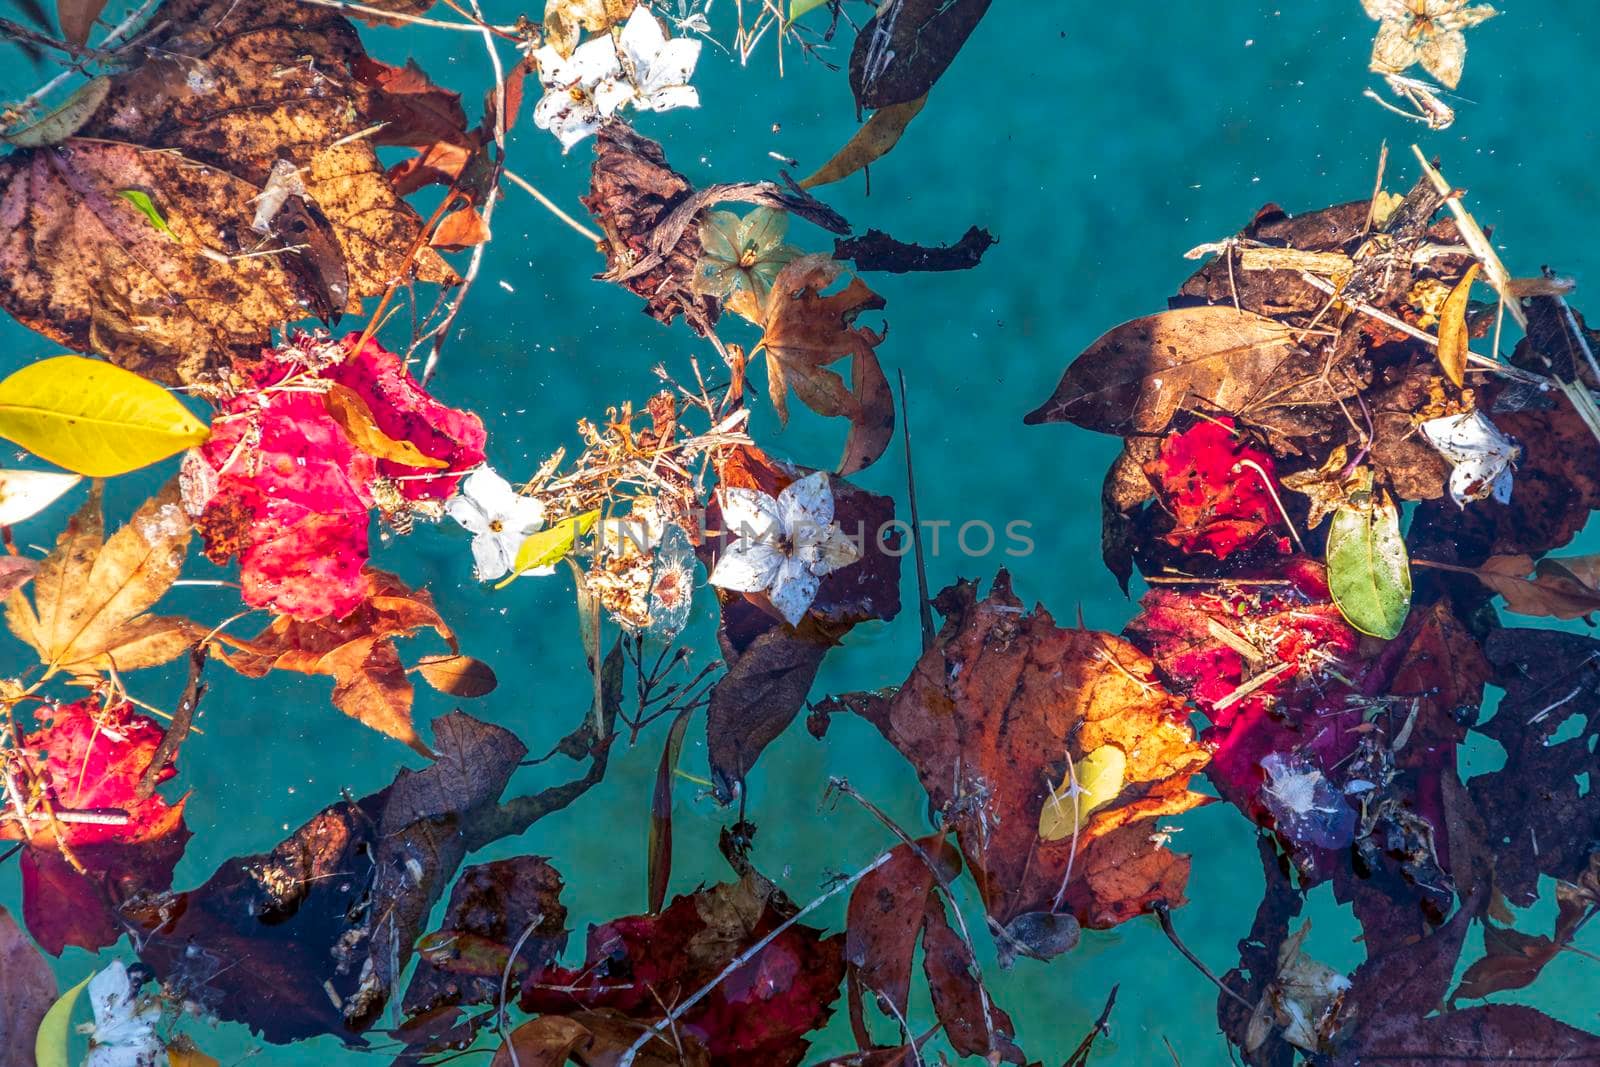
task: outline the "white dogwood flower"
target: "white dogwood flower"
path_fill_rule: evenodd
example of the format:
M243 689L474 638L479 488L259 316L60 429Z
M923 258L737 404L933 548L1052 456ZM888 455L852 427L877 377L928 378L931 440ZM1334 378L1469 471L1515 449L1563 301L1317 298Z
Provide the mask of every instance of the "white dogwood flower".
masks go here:
M1500 503L1509 503L1513 484L1512 466L1521 458L1521 448L1515 441L1505 435L1479 410L1468 413L1427 420L1419 427L1428 441L1454 465L1449 483L1452 499L1462 508L1468 501L1479 501L1491 496Z
M758 491L741 488L720 489L723 526L735 539L724 548L709 579L713 585L739 592L766 592L779 613L793 626L799 623L815 598L821 577L858 561L861 553L834 521L834 498L827 473L817 472L790 484L776 499Z
M699 107L698 91L688 83L699 58L701 42L687 38L667 38L656 18L642 5L634 8L622 31L618 42L624 71L632 85L633 93L628 102L640 110L665 111L680 107Z
M124 964L119 959L98 973L89 981L88 992L94 1016L94 1024L84 1024L79 1031L89 1035L89 1050L83 1067L154 1067L168 1063L164 1047L153 1028L161 1015L161 1007L156 1001L140 1001Z
M622 71L617 51L609 35L580 44L570 58L565 58L547 44L533 53L545 92L534 108L534 124L555 134L566 152L596 131L604 120L614 114L632 95L632 89L620 80Z
M481 466L465 477L458 494L445 505L447 514L474 535L472 546L475 576L481 581L496 580L511 571L518 550L526 538L544 527L545 507L539 500L515 492L510 483L487 466ZM554 566L529 569L526 574L553 574Z

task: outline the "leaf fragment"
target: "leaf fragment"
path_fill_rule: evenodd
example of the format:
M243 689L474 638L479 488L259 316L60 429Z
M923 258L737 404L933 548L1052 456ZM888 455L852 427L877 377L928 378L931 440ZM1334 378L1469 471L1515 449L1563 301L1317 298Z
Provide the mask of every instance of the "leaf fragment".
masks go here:
M518 549L511 576L496 585L500 589L522 574L552 566L567 556L573 549L578 538L588 533L601 516L597 509L582 514L565 518L529 536Z
M74 134L92 119L111 89L112 80L109 76L101 75L81 85L57 107L27 127L0 137L4 141L20 148L42 147L57 144Z
M110 477L146 466L205 441L210 433L170 392L136 374L96 359L67 355L40 361L18 370L0 382L0 435L42 458L80 474L95 477Z
M131 204L159 231L175 241L179 240L148 193L138 189L124 189L118 191L117 195Z
M71 1029L71 1017L78 999L93 977L92 973L61 995L49 1009L39 1027L35 1044L35 1057L38 1067L70 1067L68 1056L68 1042Z

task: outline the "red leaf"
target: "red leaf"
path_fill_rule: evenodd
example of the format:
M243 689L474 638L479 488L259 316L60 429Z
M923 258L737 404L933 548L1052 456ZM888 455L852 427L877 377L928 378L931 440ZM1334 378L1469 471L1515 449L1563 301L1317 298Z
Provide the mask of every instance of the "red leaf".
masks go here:
M1169 543L1187 553L1203 553L1223 560L1239 549L1251 547L1281 521L1268 480L1275 475L1272 457L1250 446L1233 431L1233 420L1225 418L1214 421L1202 421L1185 431L1165 436L1157 458L1144 468L1176 525L1164 537Z
M26 771L40 780L56 813L91 812L116 816L115 820L92 822L35 819L29 848L22 858L25 922L41 946L57 956L69 944L93 950L114 943L123 933L114 916L114 907L138 891L164 891L171 886L172 872L191 834L183 823L183 799L172 805L157 793L140 800L136 790L165 734L151 718L136 714L126 702L102 709L98 698L91 697L47 711L48 725L24 738ZM0 839L21 840L25 837L16 821L0 822ZM176 771L171 765L158 774L157 781L169 780ZM63 854L63 847L87 871L81 874Z

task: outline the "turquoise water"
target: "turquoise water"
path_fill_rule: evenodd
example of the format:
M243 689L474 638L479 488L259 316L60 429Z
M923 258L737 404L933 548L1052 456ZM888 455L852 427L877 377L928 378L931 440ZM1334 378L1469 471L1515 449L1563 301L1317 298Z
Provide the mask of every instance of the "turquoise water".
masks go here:
M1369 195L1380 143L1390 142L1392 189L1414 180L1408 145L1418 140L1470 198L1515 274L1549 264L1586 282L1600 277L1594 111L1600 27L1590 0L1522 4L1473 32L1456 127L1435 135L1361 98L1372 26L1355 0L1271 4L1240 0L1227 4L996 4L894 154L873 170L870 198L858 178L822 192L854 224L929 243L953 240L972 222L990 228L1002 241L972 273L872 277L891 327L879 355L908 382L924 516L1031 522L1035 552L1007 564L1022 599L1115 631L1133 611L1099 563L1099 483L1117 442L1065 426L1023 428L1020 417L1049 393L1066 362L1109 325L1157 309L1192 267L1180 253L1238 229L1269 199L1295 211ZM576 444L573 421L654 389L653 363L683 370L695 339L643 317L632 294L589 279L602 266L587 244L516 189L507 189L480 278L443 358L435 394L484 416L492 465L517 479L558 446ZM193 837L175 885L196 886L229 856L266 850L341 792L371 793L417 758L326 704L327 681L277 674L251 683L219 671L181 765ZM990 991L1018 1022L1018 1042L1035 1058L1058 1063L1080 1039L1114 982L1123 990L1096 1064L1153 1064L1226 1064L1212 988L1178 956L1152 922L1098 934L1049 966L1025 960L1007 973L985 960ZM540 753L582 716L589 692L566 578L526 581L491 595L472 582L466 536L444 526L375 544L375 562L429 588L467 650L494 665L502 687L466 710L512 729ZM748 815L760 826L755 859L795 899L811 899L831 874L860 868L891 840L859 809L821 805L828 775L843 775L908 827L924 826L924 798L909 767L864 723L843 718L820 744L797 724L766 753L750 784ZM705 106L638 121L695 184L771 175L773 150L811 170L853 132L853 109L845 77L790 53L781 80L770 43L746 67L708 46L696 77ZM662 731L615 755L607 781L572 807L470 860L531 852L550 856L563 874L575 947L588 923L644 909L647 810ZM1195 856L1189 906L1174 914L1187 943L1219 972L1233 965L1261 886L1251 828L1233 809L1218 805L1180 817L1174 846ZM825 664L815 694L901 682L920 649L914 610L890 624L862 626ZM472 35L364 29L372 54L395 63L412 55L437 79L478 100L487 76L480 41ZM729 814L684 781L677 787L675 893L727 876L714 842ZM525 117L510 141L510 166L570 209L587 186L588 145L567 156ZM1594 962L1567 953L1552 964L1528 1001L1592 1028ZM769 450L823 466L836 457L840 431L800 413L782 434L758 407L753 434ZM1355 925L1315 894L1312 953L1341 968L1360 961ZM259 1064L375 1062L324 1039L254 1056ZM928 561L935 590L959 576L989 578L1002 558L968 559L947 551ZM6 322L0 371L57 353L44 339ZM233 1063L257 1045L240 1027L190 1028L207 1052ZM122 517L170 472L172 465L112 483L107 509ZM216 589L180 588L171 608L215 622L234 610ZM183 683L174 672L150 671L130 683L144 701L171 705ZM905 503L896 450L857 480ZM65 505L18 528L22 544L47 544L67 514ZM708 596L688 639L706 657L716 655ZM512 792L553 784L566 769L549 765L520 771ZM88 954L69 949L58 972L70 984L95 965ZM703 728L696 722L683 758L690 772L704 772ZM19 908L15 865L0 868L0 903ZM846 1052L849 1028L837 1017L817 1050ZM790 240L817 251L832 247L829 236L798 224ZM419 720L450 709L447 697L420 691ZM719 0L710 17L727 41L732 11ZM520 9L489 0L488 18L509 23ZM931 1022L928 1005L914 1003L913 1026ZM837 930L843 897L821 914ZM6 637L6 662L27 662Z

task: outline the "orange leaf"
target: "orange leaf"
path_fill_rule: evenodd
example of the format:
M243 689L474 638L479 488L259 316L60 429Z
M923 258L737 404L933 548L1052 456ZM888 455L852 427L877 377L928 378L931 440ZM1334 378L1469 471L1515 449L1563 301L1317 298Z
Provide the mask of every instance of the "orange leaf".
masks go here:
M1469 348L1469 339L1466 316L1471 287L1479 271L1479 264L1473 263L1450 293L1441 309L1438 336L1438 361L1446 377L1459 388L1464 385L1464 377Z
M370 408L356 390L334 382L325 398L328 413L339 425L354 446L364 453L374 457L425 469L447 469L450 465L448 460L425 455L412 441L392 438L380 429Z

